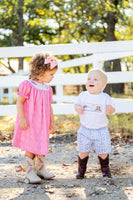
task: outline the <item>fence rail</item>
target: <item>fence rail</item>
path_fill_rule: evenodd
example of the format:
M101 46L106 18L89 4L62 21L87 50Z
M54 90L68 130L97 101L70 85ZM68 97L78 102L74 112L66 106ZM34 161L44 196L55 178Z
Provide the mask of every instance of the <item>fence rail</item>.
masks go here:
M51 82L50 85L54 86L57 85L84 85L86 82L87 77L87 73L66 74L59 74L57 73L54 78ZM108 77L108 83L120 83L133 82L133 71L129 71L125 72L106 72L106 73ZM29 78L27 77L29 76L22 76L16 75L18 76L13 76L9 75L11 76L0 76L0 86L1 88L12 87L18 87L21 82Z
M75 113L73 105L77 97L75 96L68 96L64 95L61 93L62 89L62 87L60 88L56 88L58 89L56 95L54 95L54 101L58 103L57 104L53 104L54 114L73 114ZM82 74L56 74L55 78L51 83L52 86L57 86L55 87L66 85L84 85L86 81L87 76L86 72L84 75L84 73ZM4 77L0 77L0 86L3 90L3 88L7 88L10 90L8 94L1 94L1 101L3 97L8 97L11 102L13 97L17 97L17 94L13 94L11 90L11 89L16 88L17 88L20 83L28 78L27 76L8 76ZM109 79L108 83L133 82L133 72L108 72L107 75ZM116 113L118 113L133 112L133 100L131 99L125 99L117 98L113 100L116 106ZM0 105L0 116L12 115L16 115L16 106L14 105Z
M58 94L54 95L54 101L58 102L73 102L75 101L75 97L71 96L64 96L62 93L62 89L63 85L84 85L86 81L87 77L87 73L83 73L79 74L56 74L54 79L52 80L51 85L52 86L56 86L57 93ZM9 103L12 104L13 102L13 98L17 98L17 94L14 94L13 91L14 88L18 88L19 84L23 81L29 78L27 77L29 76L3 76L5 77L0 77L0 89L1 93L0 94L0 99L2 103L5 97L9 98ZM127 72L108 72L106 73L108 77L108 83L120 83L133 82L133 72L129 72L129 71ZM8 88L8 93L4 93L4 89L7 88ZM59 87L60 85L61 87L61 88Z
M20 46L22 47L1 47L0 50L0 58L11 58L26 57L30 57L34 55L39 52L52 52L53 55L68 55L89 54L108 53L112 52L113 53L118 52L116 53L127 52L133 52L133 40L129 40L131 41L125 41L101 42L83 43L71 44L73 43L66 44L62 44L44 45L37 45L26 47Z
M0 47L0 58L2 59L8 57L12 58L19 57L30 57L40 52L45 52L49 51L56 55L67 55L74 54L72 55L80 54L84 54L85 57L78 58L63 62L59 62L59 68L58 72L55 77L51 83L52 86L56 86L56 95L54 95L54 101L57 102L53 104L54 114L73 114L75 113L73 104L75 101L76 96L65 96L63 93L63 85L84 85L86 81L87 75L86 73L78 74L63 74L61 69L68 67L73 67L92 63L94 68L101 68L101 61L104 61L116 59L129 56L133 56L133 40L129 41L122 41L108 42L92 43L70 44L47 45L43 46L43 45L39 46L29 47ZM4 97L9 97L9 103L12 104L14 97L18 96L12 92L13 88L18 88L18 86L23 80L27 79L27 76L16 74L18 75L13 75L0 77L0 100L2 101ZM126 83L133 82L133 71L127 72L107 72L108 79L108 83ZM119 98L113 100L116 105L116 113L120 113L133 112L133 99L123 99ZM0 116L12 115L16 115L16 105L0 105ZM8 88L8 92L7 94L2 91L6 88ZM87 53L92 54L89 56L85 56Z
M133 100L131 99L124 99L118 98L116 99L117 98L113 99L113 100L115 104L116 109L116 113L129 113L133 112ZM60 103L58 104L52 104L53 110L55 115L70 114L76 114L76 112L75 112L73 103L67 104L69 103L63 104L64 103ZM16 105L0 105L0 116L11 116L16 115L17 111L16 110Z

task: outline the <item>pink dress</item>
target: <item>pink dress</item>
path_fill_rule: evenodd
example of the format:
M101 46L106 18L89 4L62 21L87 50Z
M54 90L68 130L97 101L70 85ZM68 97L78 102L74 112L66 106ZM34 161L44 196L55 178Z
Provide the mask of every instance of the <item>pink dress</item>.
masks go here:
M17 114L17 116L15 125L14 136L12 145L19 148L32 153L40 155L44 155L48 154L49 136L50 117L51 113L51 104L53 100L52 98L53 94L52 89L47 83L41 84L30 79L31 80L26 80L22 82L19 86L19 90L18 95L22 95L25 99L24 104L23 103L25 116L29 124L27 129L26 130L22 130L19 125L19 118Z

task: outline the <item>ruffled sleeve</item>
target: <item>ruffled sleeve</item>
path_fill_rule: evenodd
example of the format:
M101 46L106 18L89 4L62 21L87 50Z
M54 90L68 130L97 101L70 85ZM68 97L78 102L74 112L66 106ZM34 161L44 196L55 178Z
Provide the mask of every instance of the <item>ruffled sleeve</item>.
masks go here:
M21 84L20 82L19 88L19 92L17 94L27 99L30 97L30 90L31 92L30 82L27 80L23 81Z
M49 99L52 104L53 100L53 91L51 86L50 85L49 96L50 99Z

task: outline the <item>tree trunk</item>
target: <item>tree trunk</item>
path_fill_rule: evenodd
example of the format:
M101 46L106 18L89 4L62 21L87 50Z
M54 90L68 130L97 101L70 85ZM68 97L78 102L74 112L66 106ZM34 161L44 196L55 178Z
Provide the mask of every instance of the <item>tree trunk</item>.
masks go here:
M18 46L23 46L23 8L24 4L23 0L19 0L18 3L18 15L19 19L18 30ZM23 70L23 62L24 58L19 58L19 64L18 68L19 70Z
M119 83L117 84L112 84L112 91L116 93L123 93L124 91L124 83ZM120 59L116 59L118 60L114 60L113 63L113 71L121 71L121 68Z
M117 23L117 19L116 12L109 11L107 15L107 23L108 27L107 30L107 34L106 41L116 41L115 32L115 24ZM105 89L105 91L109 94L111 94L111 89L112 91L113 92L122 93L124 90L124 84L112 84L114 85L109 84ZM117 59L112 61L113 65L113 71L121 71L121 68L120 59ZM104 67L105 71L111 71L111 61L108 61L104 62ZM111 0L111 3L115 5L115 6L117 10L118 1L116 0Z
M111 61L107 61L105 62L104 63L104 69L106 72L110 72L111 70ZM104 90L104 92L109 93L107 94L111 95L112 85L113 84L107 84Z

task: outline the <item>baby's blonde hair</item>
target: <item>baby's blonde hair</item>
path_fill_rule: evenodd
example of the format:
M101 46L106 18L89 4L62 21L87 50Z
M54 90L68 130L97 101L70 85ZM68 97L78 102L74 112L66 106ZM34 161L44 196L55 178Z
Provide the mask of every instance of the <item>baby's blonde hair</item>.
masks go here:
M93 72L99 74L102 79L103 83L106 84L107 84L108 80L108 78L104 71L100 69L93 69L89 71L88 74L91 72Z

